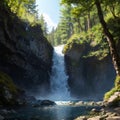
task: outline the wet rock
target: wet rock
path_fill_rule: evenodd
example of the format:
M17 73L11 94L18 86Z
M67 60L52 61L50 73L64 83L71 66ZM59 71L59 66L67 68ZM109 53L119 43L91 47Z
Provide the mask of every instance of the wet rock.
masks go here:
M4 117L0 115L0 120L4 120Z
M79 117L73 120L87 120L86 116L81 116Z
M103 101L100 101L95 103L99 106L103 106Z
M104 120L99 116L95 116L97 117L90 118L87 120Z
M94 107L91 111L91 112L96 113L100 112L100 110L98 110L95 108Z
M41 105L44 106L56 105L56 103L52 101L48 100L43 100L42 102L41 100Z
M119 96L120 98L120 92L115 92L109 99L108 101L109 103L115 101Z
M5 115L9 113L9 111L5 109L4 109L0 111L1 114L5 114Z
M80 101L74 104L77 106L78 106L81 105L79 106L84 105L84 102L83 101Z
M3 110L0 110L0 112L2 115L13 114L18 113L13 109L9 110L5 109L1 109Z
M120 106L120 92L115 92L108 100L106 103L106 106L112 107L111 106L115 107L116 106Z
M113 117L109 117L105 119L107 120L120 120L120 116L115 116Z
M96 102L92 101L93 102L88 102L88 105L91 106L95 106L96 104Z
M38 101L37 100L34 96L33 96L26 96L25 99L27 102L27 104L33 104Z
M53 106L57 104L53 101L47 100L38 100L34 105L33 103L33 107L37 107L46 106Z
M101 110L100 108L100 113L101 115L105 115L106 113L106 111L102 108Z

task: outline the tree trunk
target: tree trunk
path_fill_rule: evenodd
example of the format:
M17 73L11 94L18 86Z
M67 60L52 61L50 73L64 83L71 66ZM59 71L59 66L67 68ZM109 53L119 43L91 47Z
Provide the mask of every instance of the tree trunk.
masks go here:
M105 36L106 35L110 50L110 51L112 58L113 64L116 71L116 73L119 77L120 75L120 59L118 54L117 51L114 39L111 33L110 33L106 23L104 19L102 10L101 5L99 0L95 0L95 4L97 8L99 19L104 31Z
M87 31L87 20L85 16L84 19L84 31Z
M80 31L84 31L83 30L82 26L80 22L81 22L80 18L77 18L78 26L78 33L80 33Z
M91 27L91 19L90 12L88 13L87 22L87 29L89 30Z

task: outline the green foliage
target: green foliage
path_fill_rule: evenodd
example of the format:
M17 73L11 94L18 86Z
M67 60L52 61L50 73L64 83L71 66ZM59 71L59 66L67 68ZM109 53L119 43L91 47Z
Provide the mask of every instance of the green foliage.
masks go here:
M37 23L40 24L43 31L44 36L48 37L47 36L48 29L47 28L47 23L46 23L43 15L41 14L40 18L37 20Z
M105 102L106 101L116 92L117 92L117 89L116 88L112 88L109 92L105 93L104 98Z
M120 90L120 76L117 76L115 82L115 87L119 92Z
M90 50L92 51L89 51L88 55L84 56L85 58L90 57L96 56L99 60L101 60L106 57L109 53L108 45L105 37L102 31L102 28L100 24L98 24L93 27L92 28L92 29L88 31L89 36L91 41L90 44L90 45L93 49ZM94 49L95 48L97 49Z
M120 18L113 19L115 18L111 17L107 20L108 26L112 34L113 35L116 42L117 43L120 37L120 32L119 34L120 28Z
M89 44L91 48L91 50L84 56L82 57L86 58L95 56L98 60L101 60L107 56L109 52L108 46L105 40L105 36L103 35L101 26L102 25L98 24L96 25L90 29L86 32L80 32L82 33L72 35L72 36L67 42L67 43L64 48L63 52L65 53L69 50L71 49L74 44L74 43L80 45Z
M0 7L1 7L9 12L11 12L15 14L20 18L25 21L27 21L31 23L35 22L37 18L37 15L36 4L35 0L2 0L0 3Z
M73 33L73 23L71 15L72 6L70 5L64 5L63 7L62 5L61 14L60 21L56 29L55 31L54 29L54 39L49 40L49 41L53 41L52 44L53 42L55 46L58 45L62 44L66 44L67 40L70 38ZM53 30L52 32L48 35L53 34Z
M72 36L71 37L67 42L68 43L64 46L63 53L65 53L72 48L73 45L76 44L80 45L85 43L88 42L89 42L87 34L84 32L80 33L82 34L75 34Z
M61 0L61 3L64 5L68 4L68 5L72 4L73 7L71 11L72 18L74 22L73 23L73 28L74 32L73 33L72 36L74 36L73 34L77 34L76 33L81 35L82 32L86 32L85 33L86 40L91 40L90 45L90 46L94 48L88 53L89 54L83 57L90 57L95 56L100 60L107 56L109 52L108 47L108 43L107 45L105 34L104 36L103 30L98 19L98 15L100 15L95 11L97 11L97 7L95 3L97 1L95 0L91 0L87 1L79 0L74 1L72 0ZM119 30L120 32L120 1L118 0L104 0L99 4L101 4L103 13L102 13L108 27L108 32L109 30L112 34L112 35L116 41L117 44L120 37ZM68 41L66 46L64 52L70 48L68 44L70 44L71 42L71 46L72 46L72 42L70 41L74 41L74 39L72 38L71 37ZM87 35L88 37L88 38L86 37ZM78 43L80 42L78 41L77 41ZM70 40L71 39L73 40Z
M120 76L117 76L115 80L115 84L114 88L113 88L104 95L104 100L106 100L106 101L116 92L120 92Z

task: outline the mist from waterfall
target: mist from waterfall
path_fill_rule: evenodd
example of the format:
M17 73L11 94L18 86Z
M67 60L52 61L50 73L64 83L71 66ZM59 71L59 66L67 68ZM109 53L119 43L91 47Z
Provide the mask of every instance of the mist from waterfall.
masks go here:
M68 76L66 74L65 69L64 56L62 52L64 45L59 45L61 46L54 47L53 59L52 74L50 78L51 88L51 94L50 98L56 100L68 100L70 99L70 95L68 83Z

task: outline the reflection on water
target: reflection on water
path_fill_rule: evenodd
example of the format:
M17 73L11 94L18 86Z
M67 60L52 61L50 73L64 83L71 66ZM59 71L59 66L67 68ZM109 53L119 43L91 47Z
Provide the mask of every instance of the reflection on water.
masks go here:
M87 115L89 111L94 107L90 106L89 107L83 106L64 106L66 105L62 106L62 105L60 106L56 105L58 106L44 107L35 108L31 107L27 107L19 109L18 109L16 113L8 115L6 119L7 120L72 120L77 117L81 115Z

